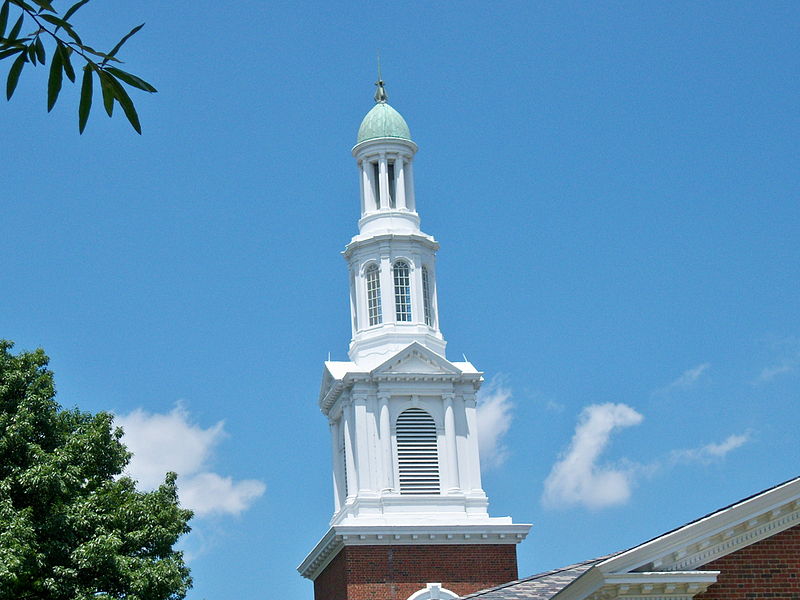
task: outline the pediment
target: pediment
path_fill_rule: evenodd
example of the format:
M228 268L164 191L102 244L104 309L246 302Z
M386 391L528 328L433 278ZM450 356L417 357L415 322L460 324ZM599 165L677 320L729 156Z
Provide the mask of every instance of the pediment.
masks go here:
M612 573L625 573L663 571L672 572L694 570L713 560L800 524L800 476L703 517L638 546L609 558L598 565L602 571Z
M445 358L422 345L417 342L414 342L372 370L372 375L389 374L446 374L459 375L463 372Z

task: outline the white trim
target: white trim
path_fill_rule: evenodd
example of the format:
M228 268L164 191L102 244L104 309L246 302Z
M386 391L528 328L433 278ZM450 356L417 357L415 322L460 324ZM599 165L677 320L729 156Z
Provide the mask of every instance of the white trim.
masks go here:
M595 565L554 596L552 600L627 600L691 600L695 595L704 591L718 579L719 571L642 572L632 573L604 573Z
M336 525L331 527L297 569L303 577L313 580L323 571L343 547L354 545L472 545L495 544L517 544L524 540L531 528L530 524L508 524L461 525L385 525L367 526L363 525L351 526Z
M428 583L425 588L418 591L411 595L407 600L446 600L459 598L459 596L453 592L445 588L442 588L440 583Z
M800 523L800 477L703 518L608 559L596 565L604 572L628 572L640 569L664 571L690 570L704 564L783 531Z

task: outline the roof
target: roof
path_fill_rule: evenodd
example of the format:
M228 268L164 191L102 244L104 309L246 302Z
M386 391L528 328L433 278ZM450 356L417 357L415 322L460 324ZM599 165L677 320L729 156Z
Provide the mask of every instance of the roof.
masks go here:
M481 600L547 600L570 584L591 567L607 557L602 557L542 573L467 595L461 598L477 598Z
M404 119L397 111L388 104L384 102L378 102L365 116L358 130L357 144L371 139L386 138L397 138L411 141L411 136L409 128Z
M630 587L633 581L649 579L656 583L666 576L695 581L695 593L711 583L715 576L707 577L714 571L694 571L713 560L800 524L800 477L795 477L698 518L631 548L603 557L586 561L477 592L463 597L484 600L549 600L558 594L565 600L585 599L601 586L612 587L623 583Z

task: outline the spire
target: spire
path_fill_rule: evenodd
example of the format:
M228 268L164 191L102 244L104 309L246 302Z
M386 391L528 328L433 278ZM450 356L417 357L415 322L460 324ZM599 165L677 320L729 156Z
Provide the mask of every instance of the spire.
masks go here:
M385 89L381 74L380 54L378 54L377 62L378 68L378 79L375 84L378 88L374 96L376 103L386 103L388 99L388 95Z

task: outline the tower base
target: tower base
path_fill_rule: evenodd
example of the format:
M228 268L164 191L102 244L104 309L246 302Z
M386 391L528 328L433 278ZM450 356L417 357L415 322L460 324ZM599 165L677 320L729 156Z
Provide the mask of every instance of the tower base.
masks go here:
M460 596L517 579L516 544L363 545L344 546L314 580L314 600L405 600L432 582L440 583L442 587Z

